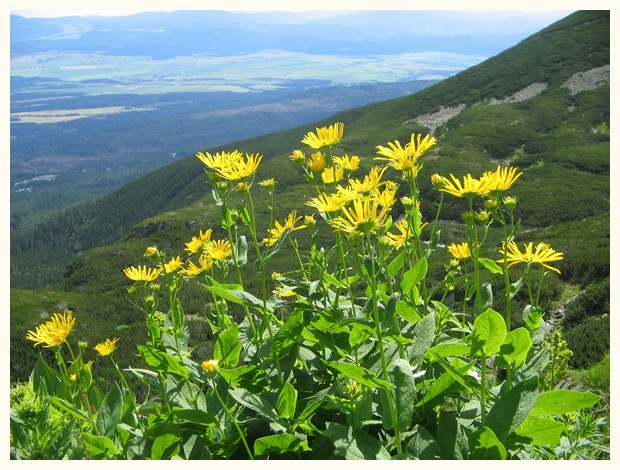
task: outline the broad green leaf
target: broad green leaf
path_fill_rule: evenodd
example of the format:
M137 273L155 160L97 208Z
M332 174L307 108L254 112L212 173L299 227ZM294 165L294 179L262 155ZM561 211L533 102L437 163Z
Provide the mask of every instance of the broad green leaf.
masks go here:
M323 279L329 283L330 284L345 289L349 287L349 284L338 279L334 276L331 274L327 272L323 272Z
M430 312L425 316L415 325L413 333L413 344L410 350L409 358L412 366L421 366L424 360L424 356L431 346L435 336L435 316L433 312Z
M212 456L208 448L209 442L206 438L201 436L191 435L183 444L183 453L186 460L212 460Z
M220 362L220 364L226 367L234 367L238 364L242 346L239 340L238 330L239 328L237 323L234 323L220 334L215 344L213 357Z
M154 460L170 459L177 449L180 443L180 428L176 425L166 425L159 428L151 448L151 459Z
M407 322L414 324L421 320L422 316L418 313L416 309L405 302L399 300L396 304L396 313Z
M468 456L469 460L506 460L507 454L505 447L498 439L494 432L489 427L483 427L476 430L469 436L469 441L470 451Z
M222 220L221 223L221 228L226 229L233 226L235 223L238 217L237 211L224 207Z
M417 459L426 460L438 459L440 452L439 446L433 437L423 426L416 424L411 432L412 436L405 445L403 450Z
M389 275L393 277L399 272L403 265L405 260L406 255L406 251L403 251L397 255L388 265L386 270Z
M303 311L297 310L289 316L284 324L275 335L272 345L271 354L272 357L281 357L287 354L290 350L298 341L304 329L304 320Z
M499 353L496 355L495 362L498 367L503 368L513 367L514 368L521 366L525 361L532 344L529 332L526 328L521 327L511 331L507 334L503 344L501 345Z
M441 375L436 379L432 381L426 393L424 394L422 399L415 404L416 407L420 407L423 405L440 396L451 388L456 382L451 375L446 372Z
M383 330L387 330L394 327L394 323L396 303L401 295L397 293L393 293L389 298L386 305L382 315L381 326Z
M548 418L544 418L530 415L515 429L515 434L528 439L529 443L536 445L547 445L552 446L559 445L561 437L566 428L564 424Z
M252 393L244 389L234 387L229 393L237 402L246 407L255 411L264 418L269 421L278 422L278 415L275 406L269 401L260 395Z
M591 407L599 401L601 397L591 392L582 392L570 390L553 390L544 392L539 395L534 407L531 412L532 416L551 415L558 415L572 412Z
M360 428L352 427L337 423L328 422L326 426L326 430L322 432L333 444L335 448L334 459L359 460L391 459L390 455L377 439Z
M57 397L50 396L46 396L46 398L49 402L55 406L60 409L68 412L75 417L80 420L85 421L95 426L94 420L82 410L78 409L72 404L64 400Z
M146 362L160 372L164 372L170 374L175 374L184 378L189 378L189 370L181 361L181 360L169 354L149 346L138 345L138 350Z
M488 309L474 320L472 339L472 354L483 354L488 357L498 352L506 336L506 326L503 317L492 309Z
M448 341L443 343L437 344L431 347L429 351L433 353L442 358L449 357L460 356L465 355L470 353L471 347L468 345L459 341Z
M515 381L523 381L528 378L534 376L539 376L547 366L549 362L549 351L548 347L544 347L537 353L523 366L517 370L515 370L514 377Z
M287 433L283 433L270 436L260 437L254 443L254 456L260 456L272 453L276 453L280 454L291 451L296 451L300 446L304 450L310 450L305 441L301 441L296 437Z
M478 261L487 269L493 274L503 274L503 270L494 260L486 258L478 258Z
M369 370L351 363L347 363L335 361L331 361L326 364L340 372L346 377L370 388L378 388L386 390L392 390L392 384L385 380L379 378Z
M182 379L179 380L172 376L167 376L165 384L166 388L165 390L167 401L176 406L183 408L203 407L205 404L205 397L198 386L188 380Z
M439 415L439 419L437 431L437 444L439 445L441 458L445 460L463 460L468 451L468 440L463 428L456 418L451 413L441 410Z
M181 421L185 421L206 426L218 426L220 425L219 421L215 417L208 413L204 411L195 409L190 409L180 408L173 410L173 415Z
M537 389L538 385L538 381L536 377L531 378L515 385L508 391L500 396L491 409L488 414L486 423L489 428L493 430L497 437L502 441L512 432L518 427L529 414L533 407L538 395Z
M470 385L472 378L464 374L474 365L475 361L473 361L466 363L457 358L452 361L462 365L455 366L453 365L445 359L437 355L432 351L429 350L429 355L432 360L439 363L446 372L448 374L457 382L463 386L468 390L471 391L471 385Z
M61 379L57 372L46 363L39 354L32 373L33 385L34 390L40 393L46 393L52 395L57 395L57 392L61 386Z
M248 251L248 245L245 236L240 236L236 249L237 251L237 260L238 266L242 266L247 263Z
M113 441L109 438L105 436L98 436L87 433L82 433L81 437L86 447L86 452L91 459L102 460L108 459L113 456L119 454L120 452L115 446Z
M283 387L278 397L277 404L278 412L280 417L286 419L293 419L295 412L298 393L294 386L290 382L286 382Z
M382 417L385 429L389 430L394 428L389 410L386 393L393 393L394 400L398 422L398 427L400 431L405 431L410 427L412 419L414 406L416 399L416 387L411 365L405 359L397 359L389 372L390 379L394 387L392 392L386 391L381 393L381 401L384 412Z
M113 437L117 425L121 419L123 400L121 392L117 384L114 383L107 395L102 405L98 411L96 425L100 435L103 435L109 437Z
M519 291L523 285L524 281L524 278L522 277L510 285L510 298L512 299Z
M480 285L480 296L476 295L474 303L474 310L476 315L480 315L484 310L492 308L493 304L493 295L492 286L490 282L485 282Z
M414 286L422 280L425 276L427 272L428 266L428 262L426 258L421 258L411 269L404 274L400 286L401 293L404 295L411 291Z
M267 382L266 378L267 376L264 370L254 365L248 364L232 369L220 368L219 375L230 385L238 387L247 388L251 385L254 385L261 388L261 384L265 384Z

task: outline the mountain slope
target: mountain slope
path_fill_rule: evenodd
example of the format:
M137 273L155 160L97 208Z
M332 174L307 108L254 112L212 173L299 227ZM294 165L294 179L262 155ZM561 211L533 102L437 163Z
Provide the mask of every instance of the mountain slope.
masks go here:
M433 217L438 193L432 190L429 178L432 173L461 175L495 168L501 162L517 166L524 173L513 192L519 200L517 212L523 223L526 240L546 241L565 253L566 259L560 266L562 273L549 302L559 300L565 283L582 285L609 275L609 130L610 101L607 66L609 62L609 12L578 12L546 29L496 57L414 95L346 111L315 125L345 122L345 135L335 152L361 155L365 170L371 166L376 146L393 140L408 141L410 134L433 128L439 143L428 154L421 178L422 212L427 220ZM74 298L85 319L102 318L102 324L90 323L89 335L109 335L110 325L125 325L132 335L141 334L141 314L132 308L124 287L128 284L121 271L124 266L143 262L144 247L156 244L170 255L181 254L184 244L201 229L212 228L218 233L219 208L214 205L200 163L193 156L158 170L57 223L40 227L40 232L26 241L39 249L29 255L43 264L46 255L52 264L71 255L65 251L79 244L83 248L100 246L80 253L68 266L54 294L57 301ZM312 125L233 143L225 148L265 154L258 177L277 177L277 217L280 221L292 208L309 214L304 202L312 193L289 156ZM464 201L447 201L441 216L452 220L442 224L442 244L458 240ZM22 358L32 354L22 337L38 320L22 313L19 323L12 324L11 346ZM186 312L200 316L205 308L204 296L187 288ZM257 188L255 203L263 235L268 218L266 195ZM285 249L272 269L284 272L292 268L293 257ZM22 291L15 291L13 311L25 312L19 300L26 297ZM197 321L191 337L204 339L205 331ZM43 238L49 232L56 234L56 245Z

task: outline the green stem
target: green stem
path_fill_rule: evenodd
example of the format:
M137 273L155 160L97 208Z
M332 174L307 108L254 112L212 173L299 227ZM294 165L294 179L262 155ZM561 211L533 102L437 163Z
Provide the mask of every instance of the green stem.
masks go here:
M480 396L481 412L482 426L486 426L486 392L485 388L486 380L486 356L483 351L481 361L482 361L481 366L481 391Z
M254 460L254 458L246 440L245 436L240 427L237 421L224 402L218 392L215 383L213 379L211 379L211 386L214 391L216 397L222 407L231 420L237 431L242 441L250 460Z
M470 231L470 250L474 267L474 280L476 292L476 297L474 300L474 317L477 315L476 308L477 303L481 302L480 284L479 265L478 261L479 255L479 251L478 234L477 229L475 225L475 221L472 221L471 225L469 225ZM469 211L473 216L473 198L469 198Z
M123 384L126 388L129 392L130 390L130 388L128 383L126 379L122 373L117 363L111 355L110 357L111 361L113 364L118 373L121 378Z

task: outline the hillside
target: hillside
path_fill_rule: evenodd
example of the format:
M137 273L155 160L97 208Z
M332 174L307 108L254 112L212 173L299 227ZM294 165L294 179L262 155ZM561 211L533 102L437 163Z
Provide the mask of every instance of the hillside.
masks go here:
M424 218L433 218L437 193L431 190L430 175L435 172L445 175L479 174L504 162L518 167L524 173L514 191L523 228L550 237L545 240L567 255L555 291L549 294L549 306L560 301L567 285L576 285L578 290L609 275L609 25L609 12L577 12L485 62L411 96L352 109L311 125L232 143L224 148L265 154L258 178L277 176L278 221L293 208L309 214L301 201L310 192L299 171L288 157L305 133L317 126L342 121L345 125L345 137L338 147L338 153L360 154L365 170L371 166L376 146L394 140L407 141L411 133L433 131L439 142L426 159L421 189ZM91 204L71 209L11 242L11 287L28 287L41 283L54 285L54 290L28 295L26 291L12 291L11 352L21 359L31 361L35 354L23 338L26 330L38 323L40 314L63 302L76 311L85 337L97 334L144 335L141 314L131 306L121 268L141 261L145 247L154 244L174 255L201 229L213 228L219 208L214 206L201 164L192 156L160 169ZM442 239L443 244L457 239L463 204L445 201ZM206 307L199 294L188 288L186 312L200 315ZM192 340L207 338L207 328L198 320L192 322ZM266 215L267 197L256 196L257 213ZM278 259L280 271L286 272L288 259L286 251ZM24 377L18 363L12 375ZM593 232L584 236L585 226Z

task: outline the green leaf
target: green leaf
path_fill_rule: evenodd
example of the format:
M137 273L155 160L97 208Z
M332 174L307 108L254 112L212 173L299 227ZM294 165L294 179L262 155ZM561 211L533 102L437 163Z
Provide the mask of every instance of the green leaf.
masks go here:
M346 377L370 388L379 388L385 390L392 390L392 384L385 380L379 378L369 370L354 364L335 361L329 361L327 365L343 374Z
M514 297L519 291L523 285L524 281L524 278L522 277L510 285L510 299L514 298Z
M167 401L176 406L183 408L189 408L200 407L204 404L206 405L204 395L197 385L188 380L182 379L179 380L172 376L167 376L165 385L166 387L165 392Z
M72 415L80 420L85 421L95 426L94 420L83 411L77 408L72 404L64 400L57 397L50 396L46 396L46 399L52 404L58 408L62 410L66 411Z
M424 357L426 353L430 348L435 337L435 316L433 312L430 312L425 316L415 325L413 333L413 344L410 350L409 358L412 366L421 366L424 360Z
M238 363L242 348L239 338L238 332L239 328L237 323L233 323L225 330L219 336L215 344L213 357L220 362L220 364L226 367L235 367Z
M333 444L335 448L334 459L361 460L391 459L390 455L377 439L359 428L347 426L339 423L327 422L326 429L323 433Z
M238 386L242 386L242 388L248 388L250 384L252 384L260 387L260 384L266 382L266 372L254 365L248 364L233 369L221 368L220 367L219 374L229 385Z
M286 419L293 419L295 412L298 393L294 386L290 382L286 382L283 387L278 397L277 404L278 412L280 417Z
M177 452L181 439L180 435L181 431L179 426L175 424L166 424L166 425L153 429L155 436L151 449L151 459L156 460L169 459Z
M237 252L237 262L238 266L242 266L247 263L248 255L248 244L245 236L239 236L238 244L236 248Z
M505 460L507 456L506 450L503 444L498 439L494 432L489 427L482 427L482 428L475 430L469 437L470 452L468 456L468 460Z
M184 378L189 378L189 370L181 361L181 360L169 354L149 346L138 345L138 350L146 362L151 366L155 368L158 372L162 372L170 374L175 374Z
M478 315L486 309L492 308L493 304L493 295L492 286L490 282L486 282L481 284L480 289L480 296L476 295L474 303L474 310L476 315Z
M493 274L503 274L503 269L493 260L486 258L478 258L478 261Z
M451 389L451 388L456 382L451 375L445 372L436 379L432 381L426 393L424 394L422 399L415 404L416 407L420 407L423 405L440 396L444 393Z
M459 341L448 341L443 343L437 344L431 347L429 351L438 356L443 358L450 357L466 355L470 353L471 347L468 345Z
M181 421L185 421L190 422L196 424L207 426L219 426L220 424L218 420L213 416L204 411L195 409L176 408L172 411L174 416Z
M120 451L115 446L113 441L109 438L105 436L97 436L87 433L82 433L81 436L85 444L87 453L90 458L99 460L108 459L112 456L120 454Z
M269 422L277 422L279 417L273 404L260 395L252 393L245 389L234 387L229 393L238 403L250 409L255 411Z
M388 265L386 270L389 275L393 277L399 272L403 265L406 258L406 253L407 252L403 251L397 255Z
M304 329L304 320L303 311L297 310L289 316L284 324L275 335L272 345L271 353L271 357L282 357L287 354L290 350L298 341Z
M402 280L400 284L400 289L402 294L404 295L411 291L415 285L424 279L427 272L428 266L428 262L426 258L421 258L410 270L405 273Z
M274 452L280 454L287 452L293 452L301 447L305 450L310 450L306 441L302 441L291 434L284 433L258 438L254 443L254 456L261 456Z
M33 385L34 390L42 393L46 393L52 395L56 395L61 386L61 378L56 371L47 364L39 354L32 373Z
M226 207L224 207L224 211L221 223L221 227L224 229L234 226L238 217L237 211L236 210L232 210Z
M186 460L212 460L212 456L208 448L209 442L206 438L201 436L191 435L183 444L183 453Z
M103 435L109 437L113 437L117 425L121 420L123 401L122 394L117 384L114 383L98 412L96 424L100 435Z
M412 430L412 437L411 438L404 447L404 451L411 454L415 459L428 460L437 459L439 456L440 450L437 443L433 437L423 426L416 424Z
M581 392L570 390L553 390L544 392L539 395L534 407L531 412L532 416L549 415L558 415L572 412L591 407L599 401L602 397L590 392Z
M544 418L530 415L515 429L515 434L528 439L528 443L535 445L545 445L554 446L560 444L561 437L566 428L564 424L548 418Z
M405 431L410 427L412 419L414 406L416 399L416 389L414 376L409 362L403 359L397 359L389 372L390 379L394 387L393 394L396 410L398 430ZM383 414L383 422L386 430L394 429L394 425L391 418L391 414L387 411L389 408L386 393L393 393L389 391L384 391L380 394L382 406L385 411Z
M486 425L491 429L502 442L512 432L518 427L529 414L533 407L538 395L537 389L538 385L538 381L536 377L531 378L515 385L507 392L501 395L488 413Z
M397 302L400 295L399 293L395 293L390 296L384 309L381 321L381 328L384 330L394 327L394 316Z
M525 361L532 344L529 332L526 328L521 327L509 332L506 337L495 360L496 365L501 368L506 368L510 367L515 368L521 366Z
M488 357L498 352L506 336L506 326L503 317L492 309L488 309L476 318L473 325L472 342L472 354L483 354Z
M399 300L396 304L396 313L407 322L414 324L421 320L422 316L416 311L416 309L405 302Z
M437 444L439 445L441 458L445 460L463 460L467 454L468 448L468 440L463 428L452 414L443 410L440 410L437 432Z

